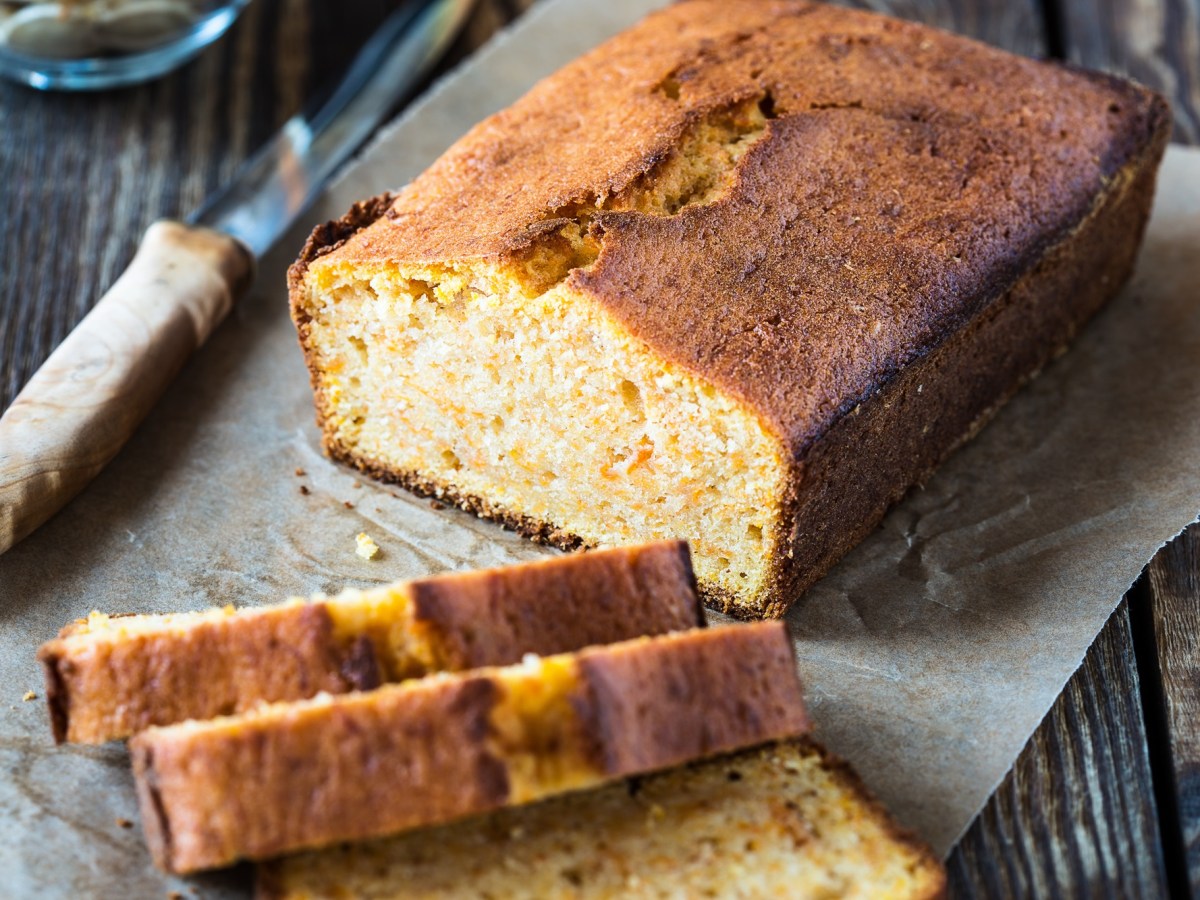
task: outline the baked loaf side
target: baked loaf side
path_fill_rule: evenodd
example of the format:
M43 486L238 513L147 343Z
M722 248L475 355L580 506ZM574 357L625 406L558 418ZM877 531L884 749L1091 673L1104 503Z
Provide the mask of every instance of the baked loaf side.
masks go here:
M439 823L804 732L807 722L789 638L783 623L760 623L647 638L546 658L531 657L519 666L421 678L369 692L272 705L235 717L149 729L130 741L142 820L155 862L169 871L185 872Z
M257 900L329 900L348 897L388 900L503 897L513 900L550 897L590 900L608 898L718 897L723 898L875 898L879 900L928 900L943 895L945 876L929 850L897 828L884 810L872 800L850 769L806 739L761 747L666 772L398 837L293 856L258 867Z
M663 10L547 79L510 108L478 125L411 185L316 231L290 274L292 306L328 451L364 471L445 498L562 547L676 536L690 539L706 601L738 616L777 615L1053 354L1129 276L1170 123L1161 97L1125 81L1016 57L963 38L865 13L806 3L687 0Z
M338 694L439 671L454 671L515 663L530 652L544 655L704 625L686 542L664 541L491 569L434 576L375 589L251 609L226 608L197 613L111 617L96 613L70 626L40 649L55 740L95 743L126 737L147 727L241 712L259 703L308 698L320 693Z
M348 639L361 634L370 634L389 681L440 671L456 671L515 663L528 653L547 655L639 637L704 626L705 622L686 541L670 540L589 552L494 569L445 574L411 581L389 595L377 594L375 603L329 601L336 628Z
M152 616L109 616L97 613L64 629L60 636L39 648L53 733L56 741L95 743L124 738L148 726L232 713L265 701L373 688L380 683L377 658L368 639L344 641L336 637L333 621L325 604L296 601L276 606L235 611L232 606L203 612Z

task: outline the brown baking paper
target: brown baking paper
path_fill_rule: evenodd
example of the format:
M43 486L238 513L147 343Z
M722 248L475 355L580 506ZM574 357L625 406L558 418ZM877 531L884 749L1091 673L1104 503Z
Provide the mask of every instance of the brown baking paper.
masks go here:
M1171 148L1162 172L1157 203L1135 281L1083 333L1070 353L1054 363L803 599L789 617L819 736L851 762L894 813L945 853L1011 766L1119 600L1157 548L1192 521L1200 508L1200 335L1200 152ZM159 896L189 884L154 873L140 835L131 779L124 747L53 747L34 650L66 622L91 610L151 612L276 601L286 596L537 557L549 553L489 523L370 482L321 457L306 376L286 309L284 272L312 223L340 215L353 201L405 183L478 119L512 101L532 83L656 5L645 0L548 0L499 38L383 135L261 266L257 289L189 365L121 456L66 510L0 560L0 685L9 697L0 706L0 892L8 896ZM204 896L245 894L247 869L198 879ZM370 563L355 555L355 535L362 530L378 541L383 553Z

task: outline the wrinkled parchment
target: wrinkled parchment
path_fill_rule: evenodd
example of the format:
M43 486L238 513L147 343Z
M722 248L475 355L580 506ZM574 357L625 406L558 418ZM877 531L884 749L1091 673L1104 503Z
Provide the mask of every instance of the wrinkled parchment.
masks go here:
M789 616L819 735L853 764L896 814L943 852L949 849L1014 761L1123 594L1158 547L1196 517L1200 504L1200 152L1170 149L1138 274L1130 287L975 440L890 514L881 528L815 587ZM547 0L408 113L375 144L261 266L257 288L182 375L122 455L67 509L0 561L0 729L0 892L7 896L153 896L198 883L204 896L243 894L246 869L185 883L153 872L138 829L119 825L137 818L126 753L120 746L53 748L34 653L38 644L90 610L151 612L276 601L286 595L361 586L443 570L505 563L548 553L497 527L384 486L364 482L320 456L305 373L285 306L284 270L314 222L340 215L353 201L405 183L479 118L511 102L535 80L639 17L654 0ZM382 547L382 558L367 563L353 553L358 531L370 533Z

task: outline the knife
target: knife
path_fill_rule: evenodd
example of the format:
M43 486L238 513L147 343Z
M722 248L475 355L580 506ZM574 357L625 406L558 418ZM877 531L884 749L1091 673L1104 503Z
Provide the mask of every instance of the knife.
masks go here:
M149 226L129 267L32 377L0 420L0 555L33 531L76 495L120 450L190 355L201 346L251 282L255 263L305 210L327 180L441 56L463 24L475 0L409 0L389 16L361 50L337 88L315 113L297 115L260 151L243 166L230 184L184 222L162 220Z

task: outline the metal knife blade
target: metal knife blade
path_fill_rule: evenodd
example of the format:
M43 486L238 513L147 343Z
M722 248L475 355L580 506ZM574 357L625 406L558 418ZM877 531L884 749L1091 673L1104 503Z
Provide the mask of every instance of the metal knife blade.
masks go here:
M185 222L162 221L151 225L126 271L43 364L0 419L0 555L62 508L117 454L190 355L207 339L251 281L254 263L302 213L331 174L370 135L396 103L410 92L450 43L472 7L474 0L409 0L390 16L362 49L338 88L314 115L298 115L237 173L231 184Z
M261 256L309 205L325 182L374 131L397 101L410 91L449 46L474 4L474 0L407 2L388 17L362 49L335 91L314 115L296 114L265 147L244 165L228 185L188 218L187 223L212 228L233 236L256 256Z

